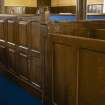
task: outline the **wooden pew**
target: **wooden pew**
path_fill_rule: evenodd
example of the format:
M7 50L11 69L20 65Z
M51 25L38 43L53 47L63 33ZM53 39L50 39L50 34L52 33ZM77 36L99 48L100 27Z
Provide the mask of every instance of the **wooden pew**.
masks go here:
M7 67L7 60L6 47L7 33L7 19L10 17L0 17L0 59L1 63L5 64Z
M17 64L17 68L19 71L19 76L24 79L30 81L30 82L35 88L40 97L42 97L43 92L42 87L42 81L41 74L42 76L41 70L41 66L40 49L40 24L38 18L39 20L39 17L35 18L31 17L33 18L25 17L21 17L18 21L18 37L17 35L18 51L17 59L16 62L17 60L16 66Z
M78 21L76 22L71 22L67 23L63 22L59 23L49 23L48 26L42 24L41 27L41 31L42 45L43 55L42 53L43 61L43 68L45 68L44 72L43 73L45 78L44 81L45 85L44 87L45 91L45 95L44 99L46 105L78 105L76 104L83 105L88 105L103 104L105 103L104 96L104 85L105 76L104 78L105 70L105 42L104 37L105 33L105 21ZM48 31L44 31L48 29L46 28L50 29Z
M1 23L1 27L0 31L7 33L5 34L6 36L4 37L2 37L4 34L2 34L1 38L0 43L1 48L3 49L5 49L0 51L1 56L0 54L1 59L3 57L3 61L4 59L6 62L6 64L3 64L7 67L8 71L7 72L11 74L19 80L19 83L25 87L26 87L35 94L36 94L41 100L43 96L42 79L41 61L40 54L40 23L39 21L40 17L22 16L18 16L20 17L8 18L2 25ZM2 29L4 30L5 28L5 31L2 31ZM6 39L3 39L4 38Z

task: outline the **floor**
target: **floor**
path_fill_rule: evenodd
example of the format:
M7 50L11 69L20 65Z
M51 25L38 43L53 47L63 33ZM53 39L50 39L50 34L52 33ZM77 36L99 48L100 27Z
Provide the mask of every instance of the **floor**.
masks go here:
M42 105L42 104L37 98L33 96L17 84L13 81L7 77L3 74L0 74L0 105Z

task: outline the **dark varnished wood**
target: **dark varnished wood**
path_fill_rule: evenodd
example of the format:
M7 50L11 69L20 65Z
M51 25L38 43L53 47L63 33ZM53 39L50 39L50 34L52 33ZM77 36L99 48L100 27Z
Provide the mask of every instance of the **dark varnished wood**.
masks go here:
M16 73L16 48L15 44L12 43L8 43L8 45L6 49L7 58L6 59L8 63L7 62L8 66L8 67L11 71Z
M22 17L17 18L14 24L10 25L5 24L4 26L9 34L6 34L5 39L0 41L0 54L4 57L0 61L6 61L5 65L10 73L17 78L26 84L33 87L37 94L39 94L47 105L81 105L85 104L87 105L104 104L104 72L105 48L104 33L105 21L84 21L68 22L70 23L64 22L58 23L50 22L47 24L40 24L38 18L21 16ZM16 31L13 31L16 25ZM14 36L16 32L16 38ZM5 21L6 23L9 21ZM97 81L97 83L94 82Z
M105 65L104 67L105 57L105 52L101 50L99 51L88 49L80 49L79 52L79 81L78 79L79 85L78 90L79 94L78 99L80 105L85 105L83 104L90 105L99 104L103 104L105 103L104 99L105 95L104 93L104 89L105 83L104 85L105 77L104 79L105 70L104 72Z
M105 38L105 29L103 28L99 29L96 29L96 33L95 36L96 38L104 40Z
M18 57L17 64L19 72L19 76L27 80L28 78L29 80L29 61L28 52L28 48L24 48L20 47L18 49ZM18 61L19 61L19 62L18 63Z
M38 0L37 3L39 7L43 6L41 7L46 6L50 6L51 4L51 0Z
M6 56L7 58L6 49L6 45L5 41L1 40L0 41L0 60L3 64L7 65L7 63Z
M1 18L0 21L0 39L5 40L6 36L5 38L6 26L5 28L6 24L7 24L5 19Z
M42 76L41 69L41 65L40 52L34 51L36 50L31 50L30 54L31 52L30 59L30 79L35 86L39 88L42 88Z
M105 21L77 21L79 22L61 23L49 23L48 32L49 30L48 34L45 30L47 29L46 25L42 25L41 27L43 42L42 40L42 45L44 48L42 50L44 54L43 60L43 64L45 68L44 76L45 85L44 87L45 91L45 95L44 99L46 104L57 105L84 105L84 104L88 105L103 104L105 103L104 100L104 71L105 65L104 67L105 58L104 60L105 54L105 47L104 34L105 30L104 25L105 25Z
M7 72L11 74L15 77L21 82L22 81L23 86L27 87L33 90L34 90L34 94L36 90L36 94L42 99L43 95L42 80L41 62L40 53L40 25L39 20L40 18L36 16L36 17L31 16L27 15L23 15L25 16L11 17L5 16L5 18L1 17L1 26L0 33L1 31L0 38L0 61L5 65L8 70Z
M30 22L30 48L35 50L40 51L40 23L35 21L31 21L33 22Z
M51 38L50 42L47 44L51 45L49 49L50 50L50 54L48 54L47 59L48 60L47 64L49 65L47 70L50 70L47 72L51 73L49 76L49 82L50 80L48 87L49 90L49 97L51 97L52 103L53 105L57 104L58 105L64 105L66 102L66 105L76 105L77 102L80 105L85 105L83 104L90 105L104 103L104 71L105 53L104 46L105 42L98 40L93 40L85 38L72 37L56 36L57 34L54 36L50 34ZM94 64L92 63L95 62ZM52 93L52 96L50 96L51 95Z
M35 14L37 9L36 7L26 7L25 11L27 15L28 14Z
M60 24L60 22L56 24L57 23L50 22L49 25L49 33L59 33L67 35L69 35L69 34L74 36L78 36L89 37L96 38L97 34L96 36L97 33L98 35L97 30L102 30L103 29L104 31L104 27L105 21L99 20L95 20L93 21L81 21L71 22L67 23L67 22L62 23L62 21ZM67 28L64 28L65 27Z
M28 33L28 26L29 22L22 20L20 20L19 22L18 29L19 29L18 33L19 31L18 36L19 45L26 46L28 46L28 36L29 38Z
M60 6L58 7L51 7L50 11L52 12L50 13L56 13L54 14L59 13L71 13L76 14L76 6Z
M17 42L16 43L17 38L17 34L16 30L17 28L16 21L17 23L16 18L12 19L8 19L7 28L7 40L8 42L16 44Z

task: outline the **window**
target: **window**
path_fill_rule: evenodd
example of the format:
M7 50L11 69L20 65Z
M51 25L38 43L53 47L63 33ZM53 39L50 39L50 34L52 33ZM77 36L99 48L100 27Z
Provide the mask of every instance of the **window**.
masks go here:
M87 19L90 20L105 20L105 13L104 15L105 11L105 0L87 0Z

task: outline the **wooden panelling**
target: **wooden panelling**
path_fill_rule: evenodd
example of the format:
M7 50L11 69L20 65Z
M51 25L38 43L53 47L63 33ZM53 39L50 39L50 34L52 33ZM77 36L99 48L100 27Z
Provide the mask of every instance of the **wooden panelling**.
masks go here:
M25 80L29 79L29 60L28 53L28 49L18 47L20 48L17 50L19 50L18 54L17 67L18 65L19 74L22 78L27 79Z
M6 24L5 20L1 19L0 20L0 39L5 40L5 28L7 27L3 26Z
M34 49L40 51L40 23L38 22L32 22L30 23L30 27L31 35L30 33L31 41L30 39L31 49Z
M5 41L1 40L0 43L0 60L3 64L7 65L7 61L6 48Z
M41 25L41 33L43 40L41 38L42 42L42 50L44 54L44 57L42 53L43 60L42 58L43 62L42 68L43 66L45 70L44 75L44 80L45 86L44 84L45 93L44 102L48 105L78 105L89 105L104 104L105 102L104 97L105 97L104 93L105 83L104 73L105 67L104 62L105 64L105 46L104 33L105 29L104 24L105 26L105 21L76 21L78 22L74 22L66 23L67 22L59 23L49 23L48 30L48 34L45 30L46 24L45 26Z
M7 55L8 67L8 69L9 67L12 72L16 72L16 50L15 45L9 44L8 42Z
M28 14L35 14L37 9L38 8L32 7L26 7L25 11L27 15Z
M40 64L41 66L40 52L31 51L33 52L31 52L30 61L30 79L34 85L38 88L42 88L42 81L41 78L42 80L41 74L42 76L41 72L41 68Z
M76 6L62 6L58 7L51 7L50 11L51 9L51 13L66 13L64 12L69 13L71 13L76 14Z
M6 16L1 16L0 19L0 62L5 65L5 66L8 70L7 72L11 74L19 80L21 81L22 79L23 85L26 86L30 86L38 96L38 97L42 99L43 95L42 80L42 74L40 50L40 22L39 24L40 17L36 16L36 17L31 15L17 16L8 15ZM28 85L25 85L23 84L27 84Z
M1 62L6 62L5 65L13 74L15 71L15 76L26 83L30 84L36 91L36 92L40 94L40 97L43 97L44 101L47 105L85 105L83 104L90 105L94 105L98 103L104 104L104 75L105 46L104 33L105 25L105 21L86 21L68 22L70 23L64 22L58 23L50 22L48 25L39 23L40 17L34 17L22 16L17 18L17 20L8 20L8 26L6 21L1 25L0 32L2 33L6 32L5 36L1 37L0 44L0 58ZM16 24L19 27L15 27Z
M28 31L28 22L26 21L19 21L19 25L18 28L19 30L18 35L18 39L19 45L26 46L28 46L28 40L29 42L28 38L29 38L28 34L29 36Z
M95 37L99 39L105 40L105 29L103 28L101 29L96 29L95 33Z
M101 34L103 29L104 31L105 26L104 28L105 22L105 21L99 20L95 20L93 21L84 21L70 22L71 23L64 22L62 25L62 22L57 23L53 22L55 23L51 22L49 24L49 30L47 30L51 33L59 33L67 35L70 35L68 34L75 36L90 37L96 38L97 37L98 38L99 35L101 37L102 34L100 35L97 34L99 34L99 30L100 30ZM67 28L64 28L65 27Z
M14 14L25 14L23 13L28 14L35 14L36 13L36 9L38 8L34 7L24 7L26 8L22 7L10 6L5 6L5 13L9 14L13 13Z
M80 49L79 52L79 88L78 86L79 94L79 105L88 105L103 104L105 103L105 99L104 101L105 96L104 92L105 88L105 76L104 78L105 72L105 64L104 66L105 60L105 53L104 51L100 52L102 51L97 51L94 49L90 50L86 49Z
M16 30L16 19L12 20L8 20L7 33L7 41L12 43L16 43L16 37L17 39L16 33L17 35Z
M50 6L51 4L51 0L38 0L37 2L39 7L42 6Z
M75 105L76 103L76 78L75 63L75 54L74 50L72 46L68 46L59 44L55 44L54 46L53 44L53 50L54 48L53 55L53 67L54 67L52 72L53 74L53 91L52 89L53 93L53 105L57 104L58 105L64 105L64 104L68 105L72 104L70 105ZM66 96L68 97L65 97Z
M69 36L60 36L57 34L49 34L50 36L47 44L48 44L47 54L46 58L48 66L47 66L46 70L49 70L45 73L49 74L49 78L48 81L49 81L46 87L48 87L49 91L48 93L50 98L53 105L64 105L66 102L66 105L75 105L77 104L82 105L87 104L85 105L101 104L99 103L103 104L105 103L104 98L105 97L104 92L104 74L105 64L104 66L105 58L105 41L103 41L96 39L92 39Z

